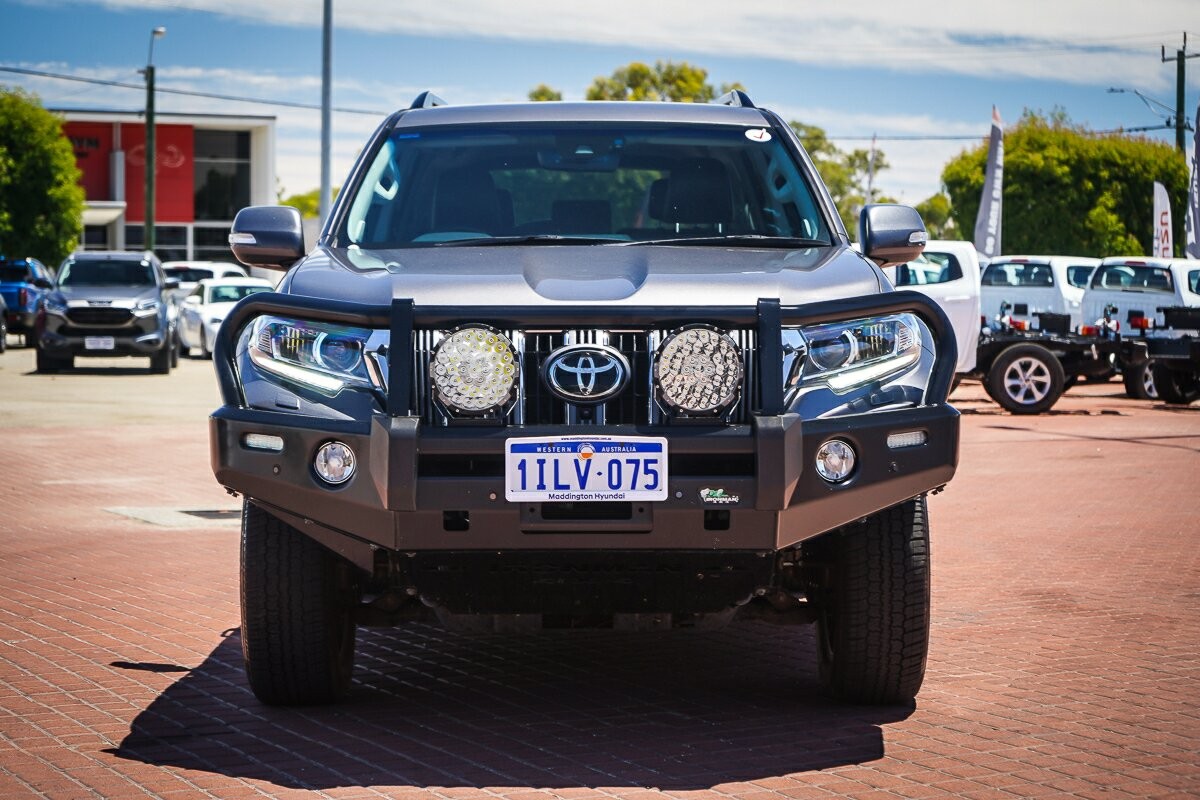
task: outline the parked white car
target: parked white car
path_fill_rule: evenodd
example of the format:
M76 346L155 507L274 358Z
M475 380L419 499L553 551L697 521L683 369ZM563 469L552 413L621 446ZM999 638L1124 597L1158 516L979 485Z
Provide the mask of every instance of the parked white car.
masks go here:
M173 297L180 301L192 293L199 281L206 279L215 279L248 277L246 270L242 266L231 263L215 261L168 261L163 264L163 268L168 278L179 279L179 287L171 292Z
M1159 309L1166 307L1200 307L1200 262L1186 259L1163 259L1132 257L1110 257L1104 259L1091 277L1083 302L1083 314L1088 325L1104 318L1106 308L1115 308L1110 318L1119 324L1121 334L1127 336L1146 326L1162 327L1164 323L1164 315Z
M1081 325L1094 323L1094 318L1085 318L1082 305L1088 280L1096 268L1101 263L1099 259L1073 256L997 256L984 270L981 281L981 296L984 315L989 319L999 314L1002 302L1011 304L1012 308L1006 312L1015 320L1037 328L1037 313L1065 314L1070 316L1069 330L1076 331Z
M921 292L937 302L949 317L954 330L958 353L957 373L962 376L975 368L981 321L980 280L979 256L972 243L963 241L931 240L927 244L922 256L909 263L883 270L896 287Z
M251 294L272 291L274 284L264 279L244 277L200 280L182 302L179 319L179 332L181 347L186 354L197 348L203 358L210 358L217 331L228 313L238 301Z

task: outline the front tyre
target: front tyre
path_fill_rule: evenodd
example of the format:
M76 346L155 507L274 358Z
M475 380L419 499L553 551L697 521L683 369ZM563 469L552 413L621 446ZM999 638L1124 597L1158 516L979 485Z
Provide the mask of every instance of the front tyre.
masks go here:
M1153 367L1155 385L1160 399L1169 404L1186 405L1200 399L1200 374L1193 371L1177 370L1155 363Z
M68 370L73 368L74 357L72 355L60 356L51 355L39 347L36 351L35 356L35 368L37 373L45 374Z
M842 700L868 704L910 704L922 685L927 658L930 622L930 566L926 500L922 496L874 514L863 521L828 534L816 543L817 557L827 565L826 577L818 589L820 612L817 625L820 676L825 689Z
M355 633L354 610L360 598L351 566L303 534L246 500L243 505L241 556L241 635L245 668L252 692L267 705L304 705L328 703L341 699L348 693L352 674Z
M173 347L168 338L159 351L150 356L150 370L152 374L169 374L172 365L171 363Z
M988 394L1000 405L1013 414L1037 414L1049 410L1061 396L1064 390L1065 376L1062 366L1057 357L1046 348L1033 344L1017 344L1006 349L995 359L985 379Z

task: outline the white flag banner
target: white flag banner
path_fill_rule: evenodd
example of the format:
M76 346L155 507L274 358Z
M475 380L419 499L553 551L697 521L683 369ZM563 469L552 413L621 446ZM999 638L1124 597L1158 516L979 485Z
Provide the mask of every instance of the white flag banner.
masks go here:
M1194 148L1191 163L1189 189L1185 219L1185 231L1184 254L1189 259L1200 259L1200 236L1197 231L1200 224L1200 131L1194 137ZM1200 106L1198 106L1195 119L1200 120Z
M1154 244L1151 255L1160 258L1174 258L1172 231L1172 221L1169 197L1163 184L1155 182L1153 186Z
M1003 185L1003 130L1000 116L997 108L993 105L990 137L984 184L981 201L974 228L974 245L977 251L990 259L1001 254L1002 203Z

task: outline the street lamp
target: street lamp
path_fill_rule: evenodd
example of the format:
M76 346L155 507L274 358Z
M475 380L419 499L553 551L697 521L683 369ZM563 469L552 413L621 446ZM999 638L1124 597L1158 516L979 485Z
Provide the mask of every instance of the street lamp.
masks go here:
M144 249L153 251L155 247L155 200L156 166L155 113L155 69L153 65L153 52L155 40L166 35L166 27L159 26L152 30L149 47L147 66L142 72L145 76L146 88L145 159L145 200L144 223Z

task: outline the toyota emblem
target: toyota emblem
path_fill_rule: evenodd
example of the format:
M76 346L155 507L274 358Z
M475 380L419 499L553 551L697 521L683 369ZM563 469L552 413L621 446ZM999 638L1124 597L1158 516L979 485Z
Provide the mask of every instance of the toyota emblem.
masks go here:
M568 402L574 403L593 404L605 402L621 392L629 380L630 368L626 357L615 349L605 345L577 344L563 347L552 352L543 364L542 373L546 384L555 395Z

